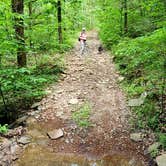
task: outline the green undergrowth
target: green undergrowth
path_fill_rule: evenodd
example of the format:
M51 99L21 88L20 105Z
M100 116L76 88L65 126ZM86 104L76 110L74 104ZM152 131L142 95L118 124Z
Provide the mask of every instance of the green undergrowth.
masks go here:
M47 59L46 55L42 57L44 58L39 59L37 64L32 66L28 68L4 67L0 70L0 82L1 90L3 94L3 99L1 94L0 103L0 116L1 124L6 123L11 123L9 122L13 120L8 117L10 117L14 119L14 115L18 113L20 109L27 109L33 103L37 101L40 101L42 97L47 94L46 93L45 88L50 84L58 81L60 74L64 72L63 56L58 59L58 61L54 60L52 56L48 55L47 54ZM6 117L7 121L3 121Z
M91 107L89 103L88 102L84 103L81 107L75 109L77 110L72 114L72 119L76 122L78 126L85 128L88 128L91 124L89 120L91 111Z
M141 106L136 107L132 107L133 112L137 118L133 121L135 128L140 129L149 129L160 134L159 139L162 143L164 148L166 145L166 116L165 112L166 106L166 28L161 28L148 35L134 39L126 38L122 40L119 44L113 47L113 52L115 56L114 60L117 65L117 67L120 72L125 78L122 85L125 90L128 94L130 98L139 98L142 93L145 92L148 94L144 102Z
M7 124L3 125L0 124L0 134L3 133L1 134L7 133L8 129L8 128Z

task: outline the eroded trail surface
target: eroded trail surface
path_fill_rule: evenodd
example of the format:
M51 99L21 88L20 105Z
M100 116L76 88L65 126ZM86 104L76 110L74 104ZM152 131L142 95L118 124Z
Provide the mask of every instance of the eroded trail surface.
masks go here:
M28 128L27 135L31 135L32 139L31 143L27 145L21 157L16 161L15 165L22 166L70 166L141 166L146 165L146 158L143 154L143 148L140 144L133 142L130 138L128 121L130 114L127 108L124 94L123 93L118 84L118 80L119 76L111 59L107 52L100 54L97 53L97 49L99 45L99 41L95 32L91 32L88 36L89 53L80 58L78 50L79 44L66 58L67 70L59 82L49 88L49 95L41 101L38 110L39 113L29 118L27 122ZM72 114L80 107L86 103L89 103L91 108L90 117L90 126L86 128L79 127L72 118ZM48 137L47 133L56 129L60 129L63 133L62 137L53 140Z

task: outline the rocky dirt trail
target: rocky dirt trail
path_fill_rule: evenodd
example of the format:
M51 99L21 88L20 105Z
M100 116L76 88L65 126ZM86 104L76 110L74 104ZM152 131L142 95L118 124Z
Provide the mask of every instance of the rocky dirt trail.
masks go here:
M130 129L129 122L130 112L126 105L125 95L119 87L118 82L120 77L112 61L108 52L103 52L102 54L98 54L97 49L100 44L96 32L90 32L88 35L89 54L82 57L79 56L79 43L66 58L66 63L67 67L66 72L61 78L57 84L50 86L47 90L50 94L42 100L36 107L37 111L32 111L31 114L27 121L27 131L25 135L26 137L30 137L31 141L26 143L25 144L23 152L14 163L15 166L48 166L60 165L73 166L140 166L149 165L147 156L145 154L145 148L142 143L131 140L130 135ZM76 124L72 117L72 115L77 109L86 103L90 105L91 109L89 121L90 121L90 126L86 128L80 127Z

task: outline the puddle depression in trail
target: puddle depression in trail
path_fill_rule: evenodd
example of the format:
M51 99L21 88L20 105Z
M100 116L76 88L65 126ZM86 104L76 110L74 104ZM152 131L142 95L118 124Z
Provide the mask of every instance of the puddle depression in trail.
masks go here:
M21 160L19 160L15 166L143 166L142 164L133 157L129 157L120 155L117 155L107 156L101 159L90 159L90 155L89 157L79 156L74 155L76 154L56 154L51 152L47 149L30 145L25 151Z

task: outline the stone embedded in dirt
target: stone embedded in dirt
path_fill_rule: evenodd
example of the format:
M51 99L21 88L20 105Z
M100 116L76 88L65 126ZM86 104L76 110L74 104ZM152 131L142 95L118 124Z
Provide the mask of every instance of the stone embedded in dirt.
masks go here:
M4 153L0 151L0 161L3 159L4 155Z
M65 143L69 144L70 142L68 138L67 140L66 138Z
M63 135L63 130L61 129L56 129L47 133L48 135L52 140L57 139L61 137L63 137L64 133Z
M14 154L18 152L21 148L18 144L17 146L17 143L13 143L15 144L12 144L10 150L11 150L11 154Z
M24 145L27 144L31 143L31 137L29 136L23 136L17 140L17 142Z
M80 166L77 164L71 164L71 166Z
M129 162L129 166L133 166L137 165L137 160L133 157Z
M122 82L125 78L126 77L120 76L118 79L119 82Z
M50 90L45 90L46 94L51 94L53 92Z
M64 92L64 90L62 89L60 90L59 90L55 93L60 94Z
M141 106L144 102L144 100L142 100L138 98L139 99L132 99L128 101L128 106L133 107L137 106Z
M10 148L12 142L8 139L4 138L1 138L0 141L0 151L7 148Z
M149 146L148 151L150 153L151 153L158 150L160 148L161 144L158 142L157 142L153 143L153 144Z
M156 159L158 166L166 166L166 153L164 154L163 154L157 157Z
M143 92L145 93L142 93L140 97L135 99L132 99L128 101L128 106L132 107L136 106L140 106L145 103L144 102L144 101L147 96L147 92Z
M41 103L39 102L35 103L30 107L33 109L37 109L38 105L39 107Z
M12 156L12 160L14 161L14 160L18 159L19 154L22 152L22 148L18 145L16 144L18 143L15 143L11 145L10 151Z
M143 140L143 136L142 133L131 133L130 135L130 139L134 141L139 142Z
M78 102L78 99L71 99L68 103L72 105L74 105L78 104L79 100Z
M0 136L0 166L4 166L11 165L11 160L12 162L11 156L12 158L11 154L10 150L11 150L12 141L8 140L10 139L2 138Z
M65 113L61 111L60 112L56 112L56 116L59 117L60 117Z

